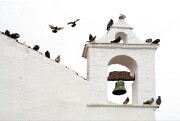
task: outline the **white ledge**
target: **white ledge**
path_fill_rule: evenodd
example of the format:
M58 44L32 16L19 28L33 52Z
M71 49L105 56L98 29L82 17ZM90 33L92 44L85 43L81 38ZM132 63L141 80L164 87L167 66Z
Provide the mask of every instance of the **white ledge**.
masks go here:
M91 104L87 104L86 107L121 107L125 108L123 107L137 108L159 108L159 106L157 105L140 105L126 104L103 104L89 103Z

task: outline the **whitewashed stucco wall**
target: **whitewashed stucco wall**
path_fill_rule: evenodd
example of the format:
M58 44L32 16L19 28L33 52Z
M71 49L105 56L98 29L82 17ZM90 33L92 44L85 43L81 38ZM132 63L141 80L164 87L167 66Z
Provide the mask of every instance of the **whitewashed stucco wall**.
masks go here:
M52 60L26 46L19 43L15 40L8 37L0 33L0 120L29 120L95 120L154 120L155 116L151 114L154 113L155 106L146 106L148 107L130 105L128 106L113 104L107 101L106 97L107 93L105 90L106 86L104 78L95 78L100 76L104 72L99 73L98 69L97 64L92 65L90 66L94 68L93 71L97 70L94 74L93 81L90 80L88 81L79 76L73 71L69 69L65 66L55 62ZM96 52L96 56L100 56L100 52ZM95 61L99 61L91 57L91 59ZM91 72L92 70L90 67L89 69ZM108 62L106 59L106 64ZM107 75L107 72L104 73Z

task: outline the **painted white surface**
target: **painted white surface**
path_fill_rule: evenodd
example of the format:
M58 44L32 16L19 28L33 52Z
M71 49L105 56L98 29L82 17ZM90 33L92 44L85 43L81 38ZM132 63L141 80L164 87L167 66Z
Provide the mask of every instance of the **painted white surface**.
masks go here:
M29 48L4 35L0 33L0 102L0 120L68 120L148 120L155 120L154 110L158 107L149 106L148 108L141 106L139 108L131 106L129 107L116 105L112 106L112 103L107 101L106 80L103 76L104 76L103 71L107 76L106 67L96 67L97 63L93 65L92 61L100 62L94 58L90 62L92 67L89 67L90 75L94 73L94 76L90 76L88 81L84 80L81 76L79 76L73 71L67 68L63 65L45 57L44 55ZM102 104L104 105L102 106L89 107L88 104L93 104L91 103ZM91 53L95 52L96 57L101 55L99 55L101 51L97 52L93 49L90 49ZM90 72L91 70L96 70L96 72ZM97 70L101 70L100 72Z

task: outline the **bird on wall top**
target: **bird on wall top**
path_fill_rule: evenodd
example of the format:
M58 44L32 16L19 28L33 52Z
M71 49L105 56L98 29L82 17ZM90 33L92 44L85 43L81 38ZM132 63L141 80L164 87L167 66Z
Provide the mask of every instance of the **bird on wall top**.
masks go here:
M39 48L39 45L34 45L33 50L37 50L35 51L39 50L40 46Z
M11 31L7 30L5 31L5 35L9 36L10 38L10 32Z
M146 39L146 43L151 43L152 41L152 39L150 38L148 39Z
M61 30L65 27L60 27L49 25L49 26L52 30L53 33L57 33L59 29L60 30Z
M17 33L13 33L9 36L12 36L10 37L16 39L20 37L21 36Z
M93 37L90 33L89 36L89 41L85 41L88 42L90 42L91 43L92 41L93 43L96 38L96 36Z
M152 44L158 44L160 41L160 39L157 39L153 41Z
M128 97L124 100L123 104L128 104L129 100L129 97Z
M50 54L48 50L47 52L46 50L45 55L47 58L50 58Z
M123 14L120 14L119 19L125 19L127 17Z
M111 18L107 25L107 29L105 30L109 30L112 25L113 25L114 22Z
M59 55L55 58L55 62L59 63L61 59L60 60L60 55Z
M81 19L78 19L72 22L67 23L67 25L72 24L71 27L75 27L76 26L76 22L80 20Z
M154 98L150 98L152 99L145 101L147 102L143 102L143 104L147 104L151 105L154 101Z
M161 104L161 96L158 96L158 99L156 100L156 104L159 105Z
M119 37L112 41L110 42L113 43L119 43L121 41L121 37L119 35Z

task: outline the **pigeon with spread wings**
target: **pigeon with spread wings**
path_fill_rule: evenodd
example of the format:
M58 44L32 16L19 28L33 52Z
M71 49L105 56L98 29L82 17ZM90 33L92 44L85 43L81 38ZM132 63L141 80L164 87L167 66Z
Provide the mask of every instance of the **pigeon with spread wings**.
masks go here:
M59 27L55 26L55 27L51 25L48 26L52 29L53 34L54 33L57 33L59 29L60 30L61 30L65 27Z
M71 27L75 27L76 26L76 22L80 20L81 19L78 19L72 22L67 23L67 25L72 24Z

